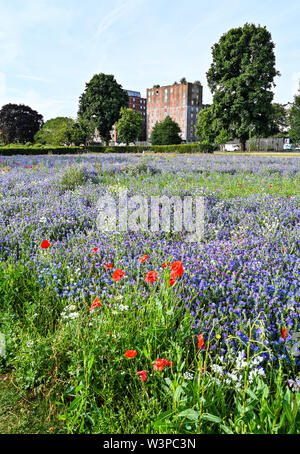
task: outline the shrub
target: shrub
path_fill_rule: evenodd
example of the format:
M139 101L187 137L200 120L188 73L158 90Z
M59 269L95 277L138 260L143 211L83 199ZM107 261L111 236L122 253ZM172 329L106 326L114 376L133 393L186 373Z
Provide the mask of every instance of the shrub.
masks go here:
M58 184L60 191L72 190L79 186L83 184L87 181L90 180L95 183L99 183L99 178L95 172L89 171L83 166L79 165L77 166L73 166L65 169L61 178Z
M27 146L15 144L11 144L4 147L0 147L0 156L25 155L36 155L59 154L71 154L94 153L141 153L145 152L164 153L212 153L214 149L214 145L207 141L204 141L199 143L168 145L156 145L117 146L90 145L83 147L50 147L37 144L31 146Z
M84 150L80 147L46 147L37 143L33 146L27 146L15 144L11 144L0 148L0 156L25 155L36 155L59 154L75 154L82 153Z

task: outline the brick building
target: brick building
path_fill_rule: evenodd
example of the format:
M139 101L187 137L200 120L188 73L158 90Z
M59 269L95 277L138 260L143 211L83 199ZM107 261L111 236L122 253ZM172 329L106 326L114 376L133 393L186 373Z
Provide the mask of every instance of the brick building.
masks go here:
M143 126L142 135L137 139L140 141L145 141L146 139L146 123L147 113L146 98L142 98L140 92L135 91L127 90L128 96L129 97L128 108L130 108L137 112L141 112L144 122ZM117 136L116 131L114 126L111 132L111 136L113 141L116 142L117 140Z
M180 126L182 141L191 142L197 141L193 127L197 124L197 116L199 111L204 107L202 103L203 89L202 85L198 81L194 83L186 82L165 86L155 86L151 89L147 89L147 139L150 140L150 135L155 124L164 120L168 115Z

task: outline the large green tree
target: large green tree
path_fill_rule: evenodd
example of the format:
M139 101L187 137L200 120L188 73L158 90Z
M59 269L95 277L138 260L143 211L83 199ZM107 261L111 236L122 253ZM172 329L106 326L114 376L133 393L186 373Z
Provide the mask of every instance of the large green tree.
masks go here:
M150 139L152 145L163 145L180 144L182 140L180 136L181 130L178 124L172 120L170 116L168 116L161 122L157 122L154 127L152 131Z
M45 123L35 136L35 142L38 143L48 145L57 146L70 145L70 129L75 123L72 118L64 117L56 117L45 122Z
M120 111L121 116L116 124L117 136L121 141L126 143L126 145L137 140L138 137L142 134L143 120L141 112L136 112L132 109L122 107Z
M201 143L203 141L207 141L212 144L213 144L217 135L215 128L215 121L214 117L213 106L202 109L198 114L198 120L195 126L195 133Z
M289 136L292 141L298 143L300 143L300 86L299 88L298 95L295 95L293 105L290 110L288 119L290 127L289 132Z
M283 135L286 133L288 125L287 112L284 106L284 105L278 103L274 103L272 104L273 112L271 118L272 118L271 129L272 136L273 135Z
M93 77L86 85L84 93L80 96L79 103L78 118L90 124L94 129L97 128L102 139L108 144L111 137L110 134L112 127L120 117L120 108L128 106L128 94L116 81L113 75L108 75L101 73L93 76Z
M19 142L20 143L33 142L35 135L43 124L43 116L28 106L21 104L7 104L2 107L0 111L0 122L1 140L6 144Z
M239 138L242 150L245 150L245 144L251 131L251 136L256 135L261 136L270 134L272 122L272 105L273 93L271 89L274 85L274 77L279 74L275 67L274 43L272 41L270 32L264 27L246 23L243 27L234 28L225 33L212 48L212 55L213 61L207 73L208 84L213 94L213 103L217 130L226 129L230 136Z
M82 145L82 144L86 145L87 144L91 141L93 141L94 131L91 127L90 123L82 120L77 120L68 130L68 139L70 143L75 145L76 146Z

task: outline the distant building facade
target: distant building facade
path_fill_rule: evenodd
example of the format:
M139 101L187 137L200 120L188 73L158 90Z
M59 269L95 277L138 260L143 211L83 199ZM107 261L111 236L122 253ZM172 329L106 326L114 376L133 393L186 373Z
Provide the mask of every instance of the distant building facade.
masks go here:
M152 130L156 123L164 120L169 115L179 126L181 130L181 137L183 141L190 142L194 142L198 140L195 134L195 126L197 123L197 116L200 110L204 107L202 102L203 90L201 83L197 81L193 83L188 82L176 83L166 86L155 86L151 89L147 89L147 105L146 109L147 115L147 139L150 140Z
M145 141L146 139L146 129L147 109L146 98L142 98L140 92L129 90L127 90L128 96L129 97L128 108L132 109L136 112L141 112L143 120L143 127L141 136L137 139L140 141ZM112 141L117 142L117 133L114 125L113 128L111 132L111 135Z

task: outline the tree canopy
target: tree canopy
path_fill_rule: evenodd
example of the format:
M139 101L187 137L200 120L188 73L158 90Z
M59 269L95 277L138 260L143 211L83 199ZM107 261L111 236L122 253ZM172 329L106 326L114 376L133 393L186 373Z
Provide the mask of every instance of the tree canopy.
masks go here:
M272 106L273 112L271 118L272 118L271 131L272 135L283 135L287 133L288 123L287 112L284 106L284 105L277 103L273 103Z
M198 114L198 121L195 127L195 133L201 143L203 141L207 141L214 144L217 133L215 131L214 117L213 106L211 106L200 110Z
M86 85L84 93L80 96L79 103L78 118L92 125L93 129L97 128L102 139L108 144L112 127L120 117L120 108L128 106L128 95L126 91L122 89L122 86L117 83L113 75L108 75L101 73L93 76L93 77Z
M45 122L41 129L37 133L34 138L36 143L45 144L45 145L62 146L66 144L69 145L70 143L70 130L75 122L73 119L66 117L56 117Z
M92 127L90 123L82 120L77 120L68 130L68 138L71 144L73 144L76 146L85 145L89 143L87 142L93 141L95 131Z
M135 142L142 132L143 120L141 112L136 112L132 109L128 108L124 108L122 107L120 111L121 116L116 124L117 136L121 141L126 143L127 146L130 142Z
M162 122L156 123L152 131L150 140L151 140L152 145L165 145L178 144L182 141L180 136L181 130L178 124L172 120L170 116L167 116Z
M43 124L43 116L28 106L21 104L7 104L2 107L0 111L0 122L1 140L6 144L18 142L24 144L27 142L33 142L35 135Z
M273 93L271 89L274 85L274 77L279 74L275 67L274 43L272 41L270 32L264 27L246 23L243 27L234 28L225 33L212 48L212 63L207 73L208 84L213 94L213 101L216 131L225 129L230 136L240 138L242 151L245 149L245 143L249 136L249 131L252 135L270 135L272 123L272 105Z
M288 119L290 127L289 132L289 136L292 141L298 143L300 143L300 87L298 93L294 98L294 102L293 105L290 110Z

